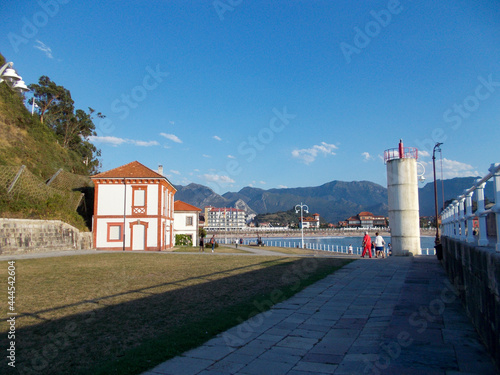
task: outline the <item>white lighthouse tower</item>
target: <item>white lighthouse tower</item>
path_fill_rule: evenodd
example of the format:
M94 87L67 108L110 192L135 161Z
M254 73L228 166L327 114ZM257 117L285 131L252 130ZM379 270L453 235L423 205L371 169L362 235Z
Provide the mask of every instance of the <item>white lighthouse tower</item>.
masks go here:
M418 186L417 165L418 149L409 147L405 148L401 139L397 149L389 149L384 152L384 158L387 168L388 205L389 207L389 223L391 230L391 234L392 254L397 256L408 255L421 255L419 215Z

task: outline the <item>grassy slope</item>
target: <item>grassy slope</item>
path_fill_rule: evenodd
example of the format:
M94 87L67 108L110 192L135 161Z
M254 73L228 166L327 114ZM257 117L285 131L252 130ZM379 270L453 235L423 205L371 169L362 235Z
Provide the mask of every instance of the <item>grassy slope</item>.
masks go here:
M77 174L86 175L85 167L80 158L77 154L60 146L54 133L40 122L37 115L33 116L23 103L23 98L8 87L6 83L0 83L0 166L14 166L19 167L23 165L43 183L56 173L60 169ZM65 205L60 203L57 197L46 201L40 200L35 201L26 197L20 196L13 197L7 196L4 188L0 187L0 217L43 219L58 219L84 230L87 229L83 218L74 211L61 208ZM0 67L6 63L5 59L0 53Z
M20 97L9 89L3 82L0 86L0 165L26 165L31 172L45 180L49 178L60 168L73 173L83 174L85 169L83 164L76 154L59 145L53 132L40 122L36 116L32 117L30 113L24 106Z

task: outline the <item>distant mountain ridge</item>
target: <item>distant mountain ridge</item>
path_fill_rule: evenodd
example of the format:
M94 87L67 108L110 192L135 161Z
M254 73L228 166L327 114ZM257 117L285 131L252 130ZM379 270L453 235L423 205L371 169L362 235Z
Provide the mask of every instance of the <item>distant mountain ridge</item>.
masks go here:
M227 192L221 196L209 188L203 185L192 183L186 186L176 185L177 192L175 198L196 206L202 208L210 205L216 207L236 207L244 210L249 214L272 213L289 210L301 202L308 205L310 214L318 212L326 221L334 223L345 219L362 211L368 211L378 215L388 215L387 196L387 189L381 185L368 181L357 181L347 182L335 180L316 187L280 188L275 188L267 190L251 187L244 187L238 192ZM444 181L445 200L454 198L473 185L476 177L460 177ZM419 189L420 216L434 216L434 192L432 181ZM492 184L488 183L485 190L486 197L493 197L493 189ZM441 193L441 181L438 181L438 187L439 205L442 206Z

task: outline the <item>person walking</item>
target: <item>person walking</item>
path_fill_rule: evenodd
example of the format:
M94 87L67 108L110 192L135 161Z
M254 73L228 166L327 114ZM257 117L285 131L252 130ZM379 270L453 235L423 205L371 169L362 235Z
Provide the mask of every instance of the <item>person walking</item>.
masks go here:
M385 242L382 236L380 236L378 232L376 232L375 245L375 255L376 257L380 256L383 258L385 258L385 254L384 250Z
M215 245L215 235L213 235L210 241L210 242L212 246L212 253L214 253Z
M363 238L362 245L364 249L362 254L361 256L363 259L365 255L368 250L369 258L372 258L371 245L372 247L371 239L367 232L365 232L365 234Z
M199 251L201 252L203 251L204 253L204 238L202 237L200 237L199 246Z
M348 250L348 254L353 254L353 249L352 244L349 244Z

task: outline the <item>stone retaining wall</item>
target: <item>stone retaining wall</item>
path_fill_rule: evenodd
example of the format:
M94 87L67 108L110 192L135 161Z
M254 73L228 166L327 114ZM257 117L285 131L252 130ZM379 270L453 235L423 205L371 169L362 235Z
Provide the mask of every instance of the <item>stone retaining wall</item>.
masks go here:
M468 314L487 348L500 368L500 254L491 248L484 248L443 237L443 264L449 277L459 292Z
M42 220L10 219L0 218L0 254L4 255L9 254L35 252L93 249L92 232L82 232L70 225L58 220Z

